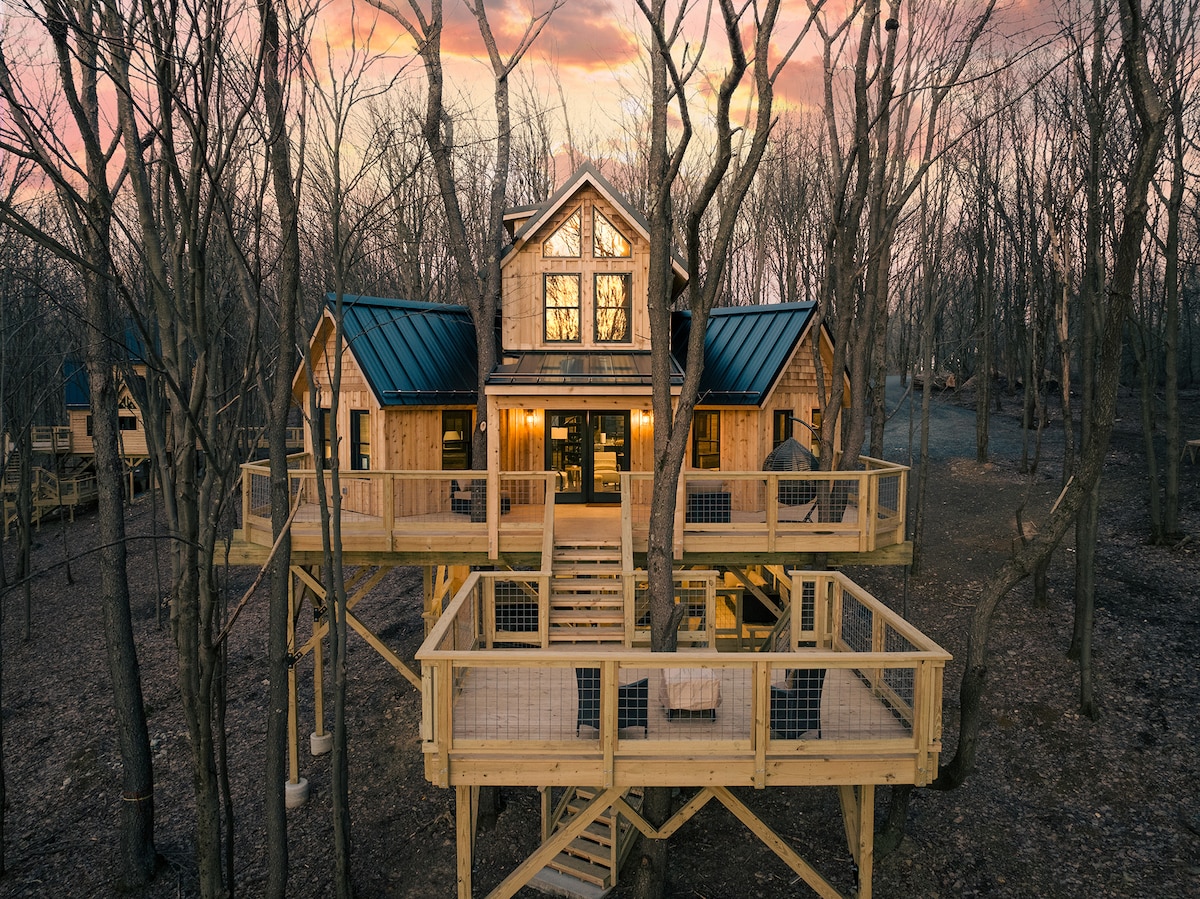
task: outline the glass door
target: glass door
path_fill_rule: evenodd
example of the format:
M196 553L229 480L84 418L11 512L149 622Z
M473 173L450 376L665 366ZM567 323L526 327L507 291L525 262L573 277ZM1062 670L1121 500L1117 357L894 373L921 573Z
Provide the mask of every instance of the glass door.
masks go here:
M630 413L625 412L611 413L592 413L589 419L592 441L592 502L620 502L620 472L629 470L629 453Z
M548 412L545 418L547 430L546 441L546 469L556 473L556 502L587 502L587 497L584 492L584 464L591 459L585 459L583 451L585 433L587 429L587 417L585 412Z
M546 411L546 469L556 473L556 503L620 502L620 471L629 471L630 412Z

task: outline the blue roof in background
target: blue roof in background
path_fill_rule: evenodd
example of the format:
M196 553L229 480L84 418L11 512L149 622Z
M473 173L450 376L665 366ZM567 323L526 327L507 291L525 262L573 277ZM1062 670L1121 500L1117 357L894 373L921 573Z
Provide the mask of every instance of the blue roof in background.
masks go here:
M760 405L778 378L814 314L816 303L807 302L715 308L711 311L705 341L705 365L701 378L699 401L700 405ZM682 313L677 320L673 342L677 358L684 356L691 322L690 313Z
M434 303L358 296L344 296L342 308L345 339L380 404L384 406L472 403L476 400L477 349L474 327L468 310L464 307ZM335 297L330 293L326 302L331 313L335 308Z
M78 357L68 357L64 362L63 370L64 380L64 403L67 408L90 408L90 387L85 364ZM133 322L127 321L124 333L125 361L131 364L148 364L145 349L145 343Z
M81 362L75 359L68 358L64 363L64 403L67 408L85 408L90 406L90 388L85 367Z

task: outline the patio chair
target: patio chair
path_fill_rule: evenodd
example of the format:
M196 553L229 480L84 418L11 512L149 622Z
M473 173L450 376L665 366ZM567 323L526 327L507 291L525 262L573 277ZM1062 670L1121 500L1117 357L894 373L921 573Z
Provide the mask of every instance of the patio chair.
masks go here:
M787 669L785 687L772 686L770 700L770 725L772 736L778 739L801 739L804 734L815 730L817 739L821 738L821 698L826 669Z
M629 727L643 727L644 735L648 735L648 678L643 678L632 683L618 686L618 729ZM577 723L577 737L581 726L585 725L599 729L600 715L600 670L596 668L576 668L575 672L577 681L578 702Z

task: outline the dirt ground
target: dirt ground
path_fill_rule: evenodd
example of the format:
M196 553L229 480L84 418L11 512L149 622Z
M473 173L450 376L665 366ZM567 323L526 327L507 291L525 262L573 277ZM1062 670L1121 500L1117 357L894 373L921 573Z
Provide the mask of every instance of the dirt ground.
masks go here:
M876 862L873 885L877 897L1188 897L1200 895L1200 676L1200 463L1182 465L1183 541L1173 548L1147 545L1145 456L1135 401L1125 396L1103 483L1095 639L1100 718L1095 722L1077 714L1078 672L1065 656L1072 625L1073 553L1069 540L1054 557L1048 609L1033 608L1027 583L1008 596L995 618L978 766L964 787L950 792L915 791L902 848ZM0 881L0 896L112 896L120 783L94 568L83 552L95 544L94 515L86 514L64 529L48 522L38 536L31 640L23 642L20 594L5 597L3 636L3 746L7 799L3 837L7 873ZM360 897L452 897L456 894L453 796L425 782L418 734L420 702L417 692L361 641L352 638L349 722L355 881ZM1006 557L1014 535L1014 510L1027 494L1030 516L1040 518L1060 490L1057 461L1044 462L1031 479L1009 452L984 465L950 453L931 463L923 564L919 577L897 569L855 569L848 573L956 655L945 677L945 755L949 760L957 741L958 689L967 623L982 582ZM195 895L192 805L186 732L179 705L170 632L155 622L155 558L148 497L138 497L130 513L130 564L143 683L155 760L157 845L165 865L148 898ZM265 685L264 594L259 594L239 621L230 642L229 722L237 843L236 889L243 897L261 894L264 861L261 818ZM722 899L813 895L795 874L714 802L671 840L671 896ZM740 796L847 895L854 884L833 788L746 790ZM331 895L329 761L302 752L302 768L313 789L310 804L290 813L291 897ZM539 830L537 791L512 788L496 830L482 834L477 847L476 895L482 896L533 849ZM422 636L419 570L398 569L359 611L390 647L411 660ZM1200 395L1186 398L1190 437L1200 421ZM995 426L1018 432L1011 398ZM233 569L229 589L239 595L252 573ZM878 790L877 818L883 817L890 792ZM961 406L970 399L959 394L938 401ZM302 734L312 729L311 710L305 707ZM63 548L74 554L68 579Z

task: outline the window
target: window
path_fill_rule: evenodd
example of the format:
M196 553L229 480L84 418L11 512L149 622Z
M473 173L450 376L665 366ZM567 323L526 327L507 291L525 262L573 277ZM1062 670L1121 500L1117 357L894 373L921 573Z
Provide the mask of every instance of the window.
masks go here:
M581 338L580 291L580 274L546 274L544 280L545 320L545 341L578 342Z
M352 410L350 416L351 470L370 470L370 411Z
M773 448L777 447L791 436L792 432L792 410L788 409L780 409L773 412Z
M608 258L629 257L631 253L631 244L601 211L593 207L593 256L599 258Z
M473 414L471 410L443 410L442 415L442 470L467 470L471 468L471 444L473 429Z
M93 418L91 414L86 415L86 434L89 438L93 436Z
M133 416L120 415L118 419L118 426L120 431L137 431L137 418Z
M553 258L577 258L581 256L581 209L576 209L543 243L543 256Z
M716 411L704 411L696 410L693 415L692 433L693 437L692 448L692 464L694 469L720 469L720 413Z
M810 448L818 457L821 455L820 448L819 432L821 428L822 418L821 408L811 410L811 423L814 429L810 434Z
M321 467L328 468L332 467L331 446L332 442L330 409L318 409L317 434L319 445L317 449L318 463Z
M595 341L600 342L618 342L630 340L630 327L631 273L609 274L595 274L594 292L595 296Z

